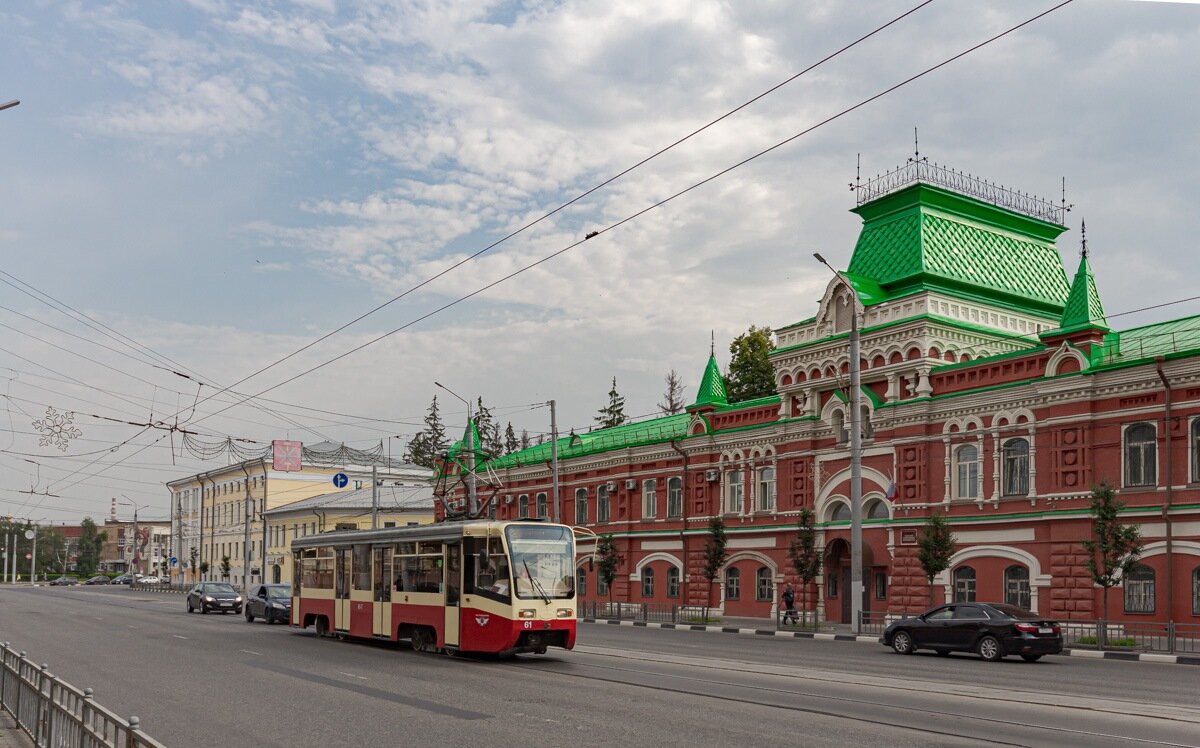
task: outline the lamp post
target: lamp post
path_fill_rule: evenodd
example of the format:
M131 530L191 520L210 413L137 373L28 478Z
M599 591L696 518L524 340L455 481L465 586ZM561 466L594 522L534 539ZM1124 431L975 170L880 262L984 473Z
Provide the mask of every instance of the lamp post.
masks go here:
M134 502L124 495L122 495L127 501L117 503L126 506L132 506L134 509L133 545L132 566L134 566L135 578L141 571L138 563L139 559L138 554L138 510L147 505L140 505Z
M843 273L836 270L818 253L814 253L814 257L837 277L849 292L853 305L849 335L849 356L850 382L849 405L851 481L851 576L850 592L851 598L851 631L857 636L861 630L864 586L862 563L862 491L861 468L862 453L861 434L860 349L858 319L866 311L853 287Z
M12 108L20 104L19 100L14 99L0 104L0 111L7 109Z
M474 428L471 404L452 390L435 380L434 384L459 400L467 407L468 419L465 439L467 456L467 478L468 508L469 514L473 519L478 513L479 509L476 494L476 486L474 466Z

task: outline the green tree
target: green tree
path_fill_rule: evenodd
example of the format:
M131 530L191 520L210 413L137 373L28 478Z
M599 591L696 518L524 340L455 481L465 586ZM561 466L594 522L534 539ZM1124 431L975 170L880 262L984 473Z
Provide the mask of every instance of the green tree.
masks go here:
M812 581L821 573L822 559L816 547L816 529L814 525L815 514L805 507L800 513L796 535L791 542L788 552L788 556L794 571L801 584L803 622L808 623L807 593Z
M95 522L89 517L85 517L81 523L81 531L78 544L76 567L81 576L88 577L95 575L100 559L103 544L106 539L106 533L97 530Z
M195 580L198 565L197 562L199 550L195 545L190 549L189 556L189 566L191 571L192 579Z
M480 396L477 400L477 410L475 414L476 427L480 437L481 444L476 446L476 450L481 450L491 457L502 456L504 447L500 428L491 410L484 405Z
M1133 525L1122 525L1119 520L1119 514L1125 507L1124 502L1118 499L1115 490L1105 481L1092 490L1089 500L1089 509L1092 520L1092 539L1083 541L1083 545L1088 554L1087 567L1093 581L1103 588L1103 606L1100 618L1106 618L1108 609L1108 591L1133 571L1138 564L1143 546L1139 528Z
M511 421L507 423L504 435L504 450L505 454L511 454L517 451L520 447L520 443L513 428Z
M704 619L707 620L711 605L713 584L719 575L728 556L725 526L721 517L715 515L709 522L707 539L704 548L704 560L705 564L703 574L708 582L704 613Z
M597 542L596 554L598 577L603 580L608 591L609 600L611 604L613 591L613 584L617 576L618 569L624 558L619 552L612 535L602 535Z
M221 575L224 580L228 581L230 574L231 567L230 566L230 557L227 555L221 557L220 567L219 567Z
M523 429L520 436L519 445L519 449L523 450L528 448L532 446L532 442L528 432L526 429Z
M209 573L210 565L208 561L201 561L199 565L199 570L201 575L205 575Z
M445 452L449 443L446 434L445 427L441 419L436 394L424 419L425 428L414 436L410 441L407 448L406 459L410 462L431 469L435 468L437 459Z
M37 568L46 572L54 571L60 573L66 573L66 543L65 538L59 530L53 527L38 527L37 532Z
M927 519L922 527L917 540L918 550L918 559L929 583L930 607L934 604L933 580L936 575L948 568L950 559L955 549L955 539L945 517L935 511Z
M673 415L683 412L685 406L684 399L684 390L681 376L672 368L664 378L666 388L663 395L663 400L657 405L664 415Z
M625 398L618 393L616 385L616 378L612 377L612 389L608 392L609 400L606 406L600 409L594 420L601 428L608 428L618 426L626 423L628 419L624 412Z
M731 359L727 376L727 396L730 403L742 401L775 394L774 370L767 356L775 347L772 337L772 330L768 327L760 328L752 325L747 332L733 340L730 345Z

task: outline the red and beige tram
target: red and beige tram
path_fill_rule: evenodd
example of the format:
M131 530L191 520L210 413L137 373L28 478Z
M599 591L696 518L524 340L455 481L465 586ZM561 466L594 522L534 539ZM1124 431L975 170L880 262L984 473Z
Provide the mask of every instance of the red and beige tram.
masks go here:
M451 522L400 528L327 532L294 540L292 626L315 629L318 634L394 640L410 640L415 650L428 651L498 653L545 652L548 647L573 648L576 634L575 565L574 535L570 526L534 521Z

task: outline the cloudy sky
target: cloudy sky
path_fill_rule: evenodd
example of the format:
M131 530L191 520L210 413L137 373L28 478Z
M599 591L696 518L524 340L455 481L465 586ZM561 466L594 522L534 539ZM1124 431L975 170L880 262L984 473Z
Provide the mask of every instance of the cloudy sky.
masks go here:
M860 153L865 176L895 167L913 153L913 127L928 158L1057 201L1064 176L1072 210L1059 248L1073 273L1083 218L1101 292L1110 313L1195 295L1194 237L1200 233L1196 86L1200 81L1200 4L1082 0L673 201L451 308L425 315L838 113L1049 7L1049 0L938 0L679 147L301 354L236 386L253 395L326 361L333 362L248 403L206 419L235 400L194 401L243 378L438 273L911 8L920 2L748 2L274 0L269 2L47 2L6 4L0 12L0 100L21 99L0 121L0 300L0 512L57 520L106 515L114 495L167 512L163 481L214 465L178 453L179 438L116 421L186 420L208 440L292 438L402 449L442 382L470 399L480 395L518 430L548 431L548 412L528 405L557 398L561 428L589 426L615 375L631 416L654 413L668 369L679 370L692 397L714 333L719 353L752 323L777 327L811 315L827 279L812 251L844 267L859 229L849 185ZM64 451L40 444L33 424L49 407L74 412L80 433ZM20 291L18 279L108 326L108 338ZM1193 302L1115 319L1122 327L1200 312ZM462 423L463 407L442 393L447 418ZM350 350L399 327L405 329L356 353ZM122 335L156 352L135 354Z

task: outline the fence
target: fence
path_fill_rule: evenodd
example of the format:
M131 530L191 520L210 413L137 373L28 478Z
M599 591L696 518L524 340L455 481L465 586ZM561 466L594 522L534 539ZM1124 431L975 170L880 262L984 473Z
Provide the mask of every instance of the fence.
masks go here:
M662 623L704 623L704 608L696 606L682 606L673 604L589 601L580 601L577 606L577 615L581 618L627 620Z
M0 645L0 707L12 714L18 724L33 740L38 748L164 748L161 744L141 731L139 719L135 716L126 721L93 701L91 689L80 690L51 674L45 664L39 666L5 642Z

